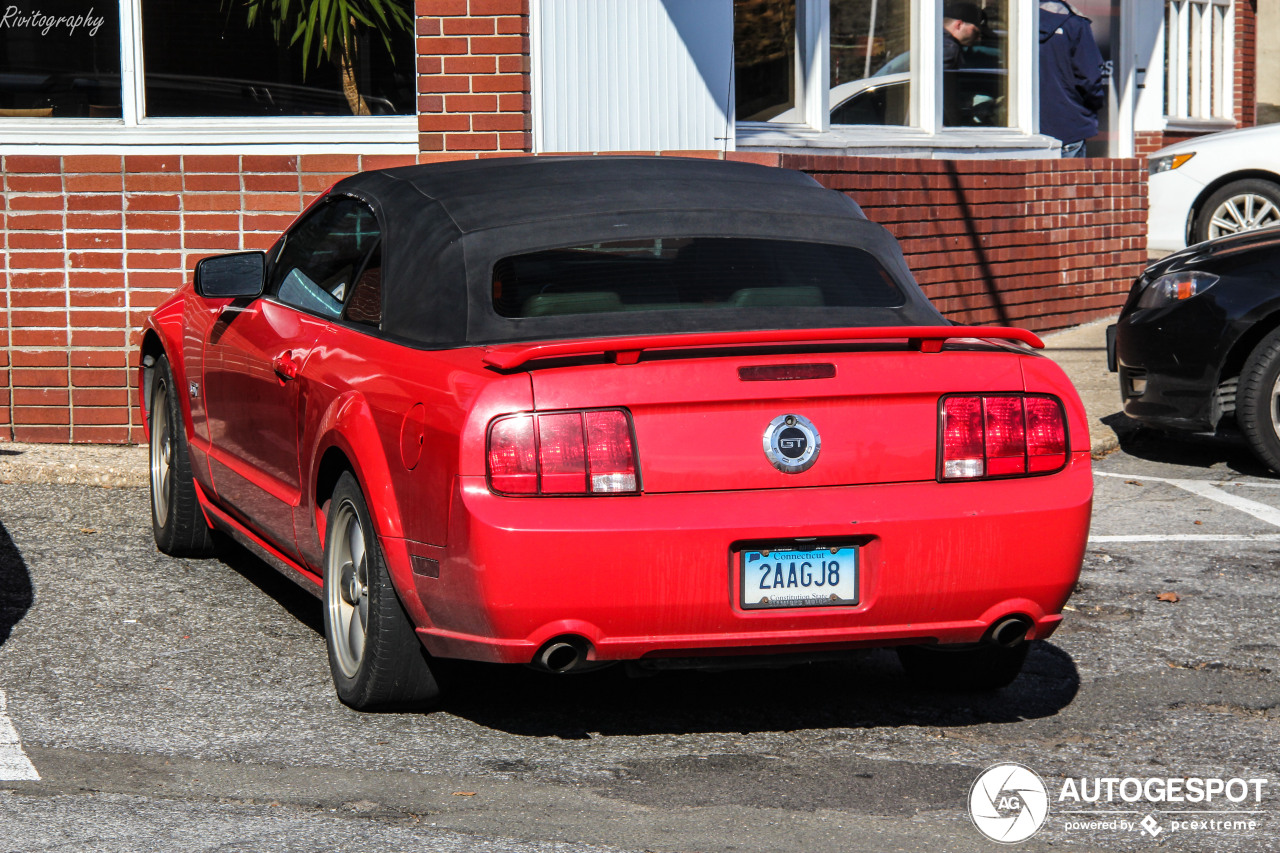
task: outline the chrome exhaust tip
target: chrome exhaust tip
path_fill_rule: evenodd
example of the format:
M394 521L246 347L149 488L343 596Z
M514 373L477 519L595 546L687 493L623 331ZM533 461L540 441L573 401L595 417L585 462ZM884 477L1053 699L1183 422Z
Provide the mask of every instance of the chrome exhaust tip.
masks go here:
M547 641L536 653L532 662L535 667L545 672L558 673L566 673L578 668L586 662L590 651L590 643L582 637L567 635Z
M1026 641L1026 637L1032 626L1032 622L1028 617L1021 615L1015 615L1002 618L993 624L988 634L988 641L993 644L1005 648L1014 649Z

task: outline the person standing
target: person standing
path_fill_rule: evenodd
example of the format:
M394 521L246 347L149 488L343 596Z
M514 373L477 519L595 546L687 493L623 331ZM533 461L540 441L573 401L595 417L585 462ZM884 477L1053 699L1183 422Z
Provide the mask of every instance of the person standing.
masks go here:
M1079 15L1063 0L1043 0L1039 12L1040 46L1040 132L1062 141L1062 158L1085 157L1085 142L1098 132L1098 112L1106 103L1104 63L1094 38L1089 19Z
M987 24L985 12L973 2L948 2L943 9L943 44L942 51L944 69L957 69L965 66L963 48L976 44L984 34Z

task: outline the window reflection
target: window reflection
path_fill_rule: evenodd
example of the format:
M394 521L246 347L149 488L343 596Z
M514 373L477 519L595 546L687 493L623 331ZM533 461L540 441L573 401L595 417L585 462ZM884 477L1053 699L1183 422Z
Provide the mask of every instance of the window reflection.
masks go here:
M92 3L81 0L44 0L32 6L0 5L0 117L82 117L115 118L121 117L120 44L118 9L114 4Z
M278 13L279 4L261 3L260 19L250 27L244 0L143 0L143 36L147 115L154 117L356 115L403 115L415 112L416 71L411 23L394 29L390 54L379 36L367 32L358 39L355 60L347 69L349 86L344 88L344 72L340 61L304 61L301 39L290 46L287 42L294 22L285 20L284 46L275 41L270 15ZM411 13L410 0L394 0ZM306 5L294 2L295 10Z
M796 0L734 0L734 75L737 121L758 121L779 120L779 115L796 107ZM798 121L793 115L785 120Z
M831 82L830 103L832 124L905 125L909 123L910 73L910 0L830 0L831 44Z
M949 25L965 34L957 54L944 62L943 85L943 124L952 127L1008 126L1008 20L1009 0L987 0L983 2L953 2L947 1L943 6L944 46L947 39L946 30ZM980 12L982 23L976 26L966 20L960 20L961 27L951 23L961 18L969 19L973 10Z

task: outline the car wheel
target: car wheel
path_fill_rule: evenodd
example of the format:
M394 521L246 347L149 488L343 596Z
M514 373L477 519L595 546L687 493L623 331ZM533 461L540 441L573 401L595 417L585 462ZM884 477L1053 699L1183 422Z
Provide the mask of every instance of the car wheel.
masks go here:
M1240 428L1255 454L1274 471L1280 472L1280 328L1265 337L1251 352L1244 365L1238 385L1236 417Z
M1007 686L1017 678L1027 655L1030 643L1022 642L1012 648L988 644L955 646L904 646L897 649L900 661L909 678L924 687L951 691L988 691Z
M161 356L154 366L149 409L149 465L153 530L155 541L162 552L174 556L207 556L213 549L211 533L199 505L191 470L188 446L171 369L167 357Z
M1232 182L1221 188L1208 198L1200 210L1194 226L1194 241L1198 242L1240 232L1280 225L1280 187L1269 181L1258 179L1249 179Z
M384 710L424 706L439 695L439 688L429 665L426 652L405 613L392 584L365 501L354 476L349 471L340 477L330 502L325 543L323 577L325 607L324 620L330 666L338 697L347 705L361 711Z

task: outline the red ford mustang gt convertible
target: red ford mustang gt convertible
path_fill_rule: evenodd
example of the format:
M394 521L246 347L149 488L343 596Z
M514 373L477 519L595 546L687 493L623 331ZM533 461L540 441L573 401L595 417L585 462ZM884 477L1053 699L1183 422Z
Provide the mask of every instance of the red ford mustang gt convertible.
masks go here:
M796 172L718 161L607 157L513 159L417 166L363 173L343 180L309 207L269 251L213 256L149 320L140 349L141 402L148 419L154 536L163 552L186 556L210 550L212 529L234 537L323 599L330 664L340 700L360 710L424 704L440 692L432 669L446 658L524 664L559 673L623 660L645 668L729 665L762 656L802 660L869 646L896 646L907 672L934 685L992 689L1016 678L1030 641L1052 633L1080 570L1093 496L1086 421L1076 392L1029 331L949 325L920 292L894 239L847 198Z

